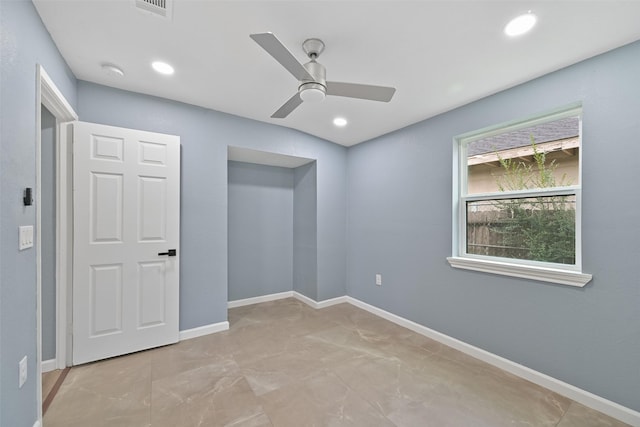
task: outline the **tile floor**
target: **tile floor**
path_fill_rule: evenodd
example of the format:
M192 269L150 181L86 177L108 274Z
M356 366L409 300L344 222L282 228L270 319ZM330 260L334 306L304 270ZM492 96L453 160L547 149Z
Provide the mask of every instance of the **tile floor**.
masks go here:
M415 333L347 304L315 310L296 300L288 299L237 308L229 310L230 331L189 340L174 345L77 367L71 370L44 418L44 427L109 426L153 427L230 426L256 427L349 426L438 426L552 426L565 427L620 426L624 424L543 388L523 380Z

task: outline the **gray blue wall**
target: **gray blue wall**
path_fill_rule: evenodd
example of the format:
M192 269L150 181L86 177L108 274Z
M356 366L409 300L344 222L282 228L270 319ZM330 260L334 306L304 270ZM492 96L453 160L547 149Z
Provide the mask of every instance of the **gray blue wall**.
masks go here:
M228 166L229 181L228 186L228 297L230 301L294 290L313 299L317 299L317 183L315 162L293 169L229 161Z
M232 301L293 290L293 257L294 169L228 161L228 300Z
M180 135L182 147L181 217L180 329L184 330L227 320L228 282L227 231L227 188L227 146L232 146L307 158L317 159L317 295L321 300L346 294L346 148L300 132L176 102L114 89L79 80L78 87L79 120L136 129Z
M636 188L640 180L640 42L635 43L349 149L348 156L348 295L371 304L614 401L640 411L640 285L638 280L640 191ZM451 255L452 137L466 132L559 107L575 101L583 101L583 267L594 279L583 289L450 268L445 258ZM374 273L383 274L383 286L375 286Z
M36 187L36 115L40 106L36 104L36 64L41 64L72 106L76 107L76 80L60 55L30 1L0 1L0 188L0 426L32 426L37 418L36 363L36 259L35 248L18 251L18 226L35 224L35 206L22 207L22 195L25 187ZM23 388L18 389L18 363L25 354L29 361L28 379Z
M56 154L56 118L43 106L41 110L41 232L41 305L42 360L47 361L56 358Z
M318 300L317 274L318 270L317 255L317 166L314 162L299 167L294 170L293 245L294 245L293 258L293 282L294 290L314 300Z

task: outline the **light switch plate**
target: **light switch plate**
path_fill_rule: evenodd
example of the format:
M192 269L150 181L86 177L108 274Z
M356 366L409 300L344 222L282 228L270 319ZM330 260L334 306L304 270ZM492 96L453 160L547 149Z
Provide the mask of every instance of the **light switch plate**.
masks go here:
M22 250L33 247L33 225L27 226L19 226L19 250Z

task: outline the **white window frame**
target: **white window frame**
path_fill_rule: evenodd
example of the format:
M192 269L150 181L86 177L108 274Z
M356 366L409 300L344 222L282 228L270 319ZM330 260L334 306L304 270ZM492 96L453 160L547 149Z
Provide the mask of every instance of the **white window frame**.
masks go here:
M561 108L521 120L512 121L456 136L453 140L453 203L452 214L453 218L452 256L447 258L452 267L483 272L580 287L585 286L593 276L582 272L582 228L581 224L582 174L582 104L578 102ZM571 186L530 190L506 191L467 195L468 170L467 159L467 146L473 141L568 117L579 117L579 133L580 143L578 153L579 158L578 183ZM558 195L575 195L576 202L575 217L575 264L563 264L471 254L466 253L466 204L470 201L505 199L520 197L555 196Z

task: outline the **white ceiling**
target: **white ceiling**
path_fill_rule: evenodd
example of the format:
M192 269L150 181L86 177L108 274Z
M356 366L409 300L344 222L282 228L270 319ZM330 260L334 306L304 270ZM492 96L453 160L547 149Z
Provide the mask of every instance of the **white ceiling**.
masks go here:
M339 144L350 146L398 129L622 45L640 39L640 1L486 1L482 0L464 1L213 1L174 0L171 19L161 18L137 9L133 0L33 0L46 27L77 78L109 86L171 99L253 119L297 129ZM391 102L385 103L329 96L320 104L302 104L285 119L271 119L270 115L295 93L298 85L296 79L251 39L248 34L272 31L302 63L307 61L300 44L309 37L321 38L327 46L318 61L327 68L327 80L397 87L397 92ZM529 10L538 15L538 23L531 33L511 40L502 31L508 20ZM153 60L165 60L176 68L175 74L169 77L156 74L149 66ZM125 77L108 76L100 67L105 62L116 64L124 70ZM343 129L331 124L335 116L345 117L350 123Z

